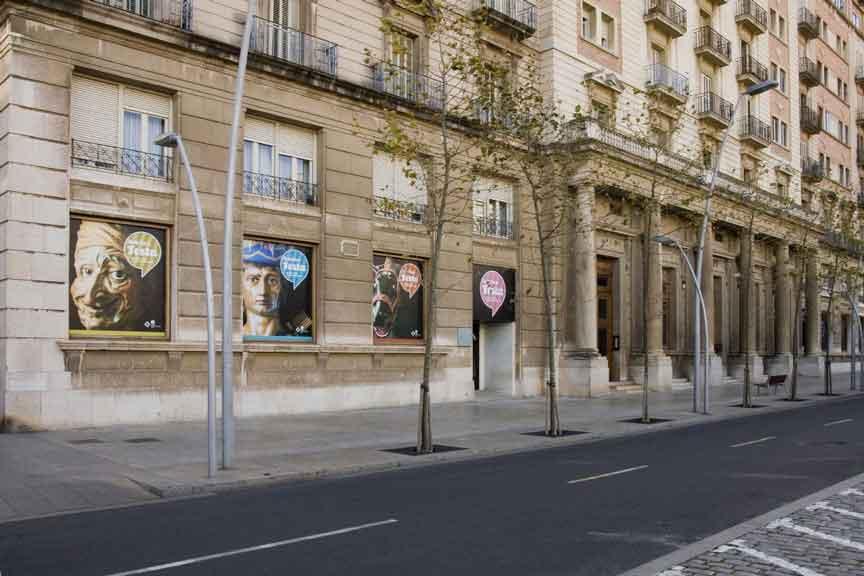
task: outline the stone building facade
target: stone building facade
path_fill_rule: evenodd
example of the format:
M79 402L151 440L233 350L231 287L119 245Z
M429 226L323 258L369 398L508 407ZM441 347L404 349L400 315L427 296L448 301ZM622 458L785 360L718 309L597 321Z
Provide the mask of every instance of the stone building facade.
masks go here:
M713 157L741 88L770 75L782 79L781 89L743 103L720 159L721 178L703 288L707 295L717 384L741 375L741 325L751 329L756 372L784 369L791 349L791 257L802 243L817 244L816 191L828 187L848 197L859 190L857 119L863 39L858 5L812 0L805 10L793 0L642 2L603 0L490 1L490 46L515 60L537 51L552 97L591 116L573 129L573 151L582 159L571 189L574 214L592 226L573 226L561 252L562 394L605 395L639 380L646 361L654 388L683 384L688 376L693 292L678 254L652 244L661 265L641 279L643 212L635 200L653 180L650 156L628 127L629 110L649 109L653 130L674 134L674 153L663 157L663 187L670 198L699 197L705 190L685 174L698 167L686 158ZM204 274L189 184L176 156L151 143L158 132L177 131L185 141L201 198L212 251L217 310L221 308L222 224L234 80L246 7L246 0L6 0L0 7L0 201L3 212L0 260L0 413L9 428L51 428L204 418L206 378ZM424 274L431 243L421 224L424 196L390 160L375 152L375 132L388 108L408 114L429 104L407 87L422 81L435 52L424 39L424 22L399 0L259 0L244 100L233 245L236 409L239 416L333 410L414 403L422 365ZM434 401L464 401L484 389L511 396L542 395L545 360L537 265L528 258L519 182L484 174L474 185L474 216L452 230L444 247L433 388ZM774 211L756 218L753 251L756 303L752 318L740 319L740 258L752 194ZM670 202L655 229L693 245L695 204ZM819 351L820 274L815 264L808 277L806 353L815 359ZM410 51L391 51L380 20L399 11ZM832 346L838 354L849 350L850 308L840 306ZM805 111L817 110L818 130L804 129ZM647 327L640 320L643 303L650 307ZM397 82L381 67L398 65ZM801 80L809 70L819 75L815 84ZM810 39L810 15L819 33Z

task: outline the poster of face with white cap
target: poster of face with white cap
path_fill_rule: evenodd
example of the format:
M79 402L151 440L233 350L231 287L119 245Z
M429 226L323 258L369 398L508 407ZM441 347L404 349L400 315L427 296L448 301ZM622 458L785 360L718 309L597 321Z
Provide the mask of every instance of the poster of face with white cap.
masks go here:
M372 320L374 341L408 340L412 341L423 340L423 300L424 296L423 281L423 265L421 261L404 259L376 254L373 258L373 281Z
M305 246L249 239L244 239L242 259L242 315L244 340L261 341L313 341L312 291L312 279L311 274L312 248Z
M167 333L166 278L166 264L168 253L166 243L166 230L161 228L73 217L70 222L70 244L69 293L70 335L74 337L98 336L165 337Z

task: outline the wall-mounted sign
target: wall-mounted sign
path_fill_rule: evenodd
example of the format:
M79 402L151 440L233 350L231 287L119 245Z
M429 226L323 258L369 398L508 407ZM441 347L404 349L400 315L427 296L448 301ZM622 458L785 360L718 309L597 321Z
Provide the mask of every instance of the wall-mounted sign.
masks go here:
M515 318L515 270L511 269L479 265L475 265L473 275L473 289L474 293L473 304L473 321L486 323L493 322L513 322Z
M423 339L423 300L424 296L423 281L423 265L421 261L404 259L385 255L375 254L373 258L373 267L372 322L374 341L379 342L407 340L415 342Z

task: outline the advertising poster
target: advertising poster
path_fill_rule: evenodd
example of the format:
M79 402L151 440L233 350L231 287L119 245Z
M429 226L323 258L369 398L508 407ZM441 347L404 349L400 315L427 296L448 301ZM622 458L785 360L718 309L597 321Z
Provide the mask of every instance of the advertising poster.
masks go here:
M243 339L249 341L313 341L312 248L305 246L248 239L244 239L242 257L242 309Z
M475 265L473 275L473 315L474 321L484 323L498 323L513 322L515 318L515 270L506 268Z
M167 337L167 231L161 228L83 218L72 218L70 222L69 321L70 335L76 337L128 336L133 337Z
M421 261L404 259L376 254L373 258L373 287L372 316L373 332L375 341L400 340L420 341L424 338L423 326L423 300L424 296L423 281L423 265Z

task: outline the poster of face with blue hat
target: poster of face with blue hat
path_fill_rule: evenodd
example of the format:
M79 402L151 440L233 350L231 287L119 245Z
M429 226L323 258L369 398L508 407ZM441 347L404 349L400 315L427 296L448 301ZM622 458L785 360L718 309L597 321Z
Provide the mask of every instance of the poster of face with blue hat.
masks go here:
M244 340L261 341L311 341L313 337L311 263L312 251L310 247L249 239L244 239L242 258L242 315Z

